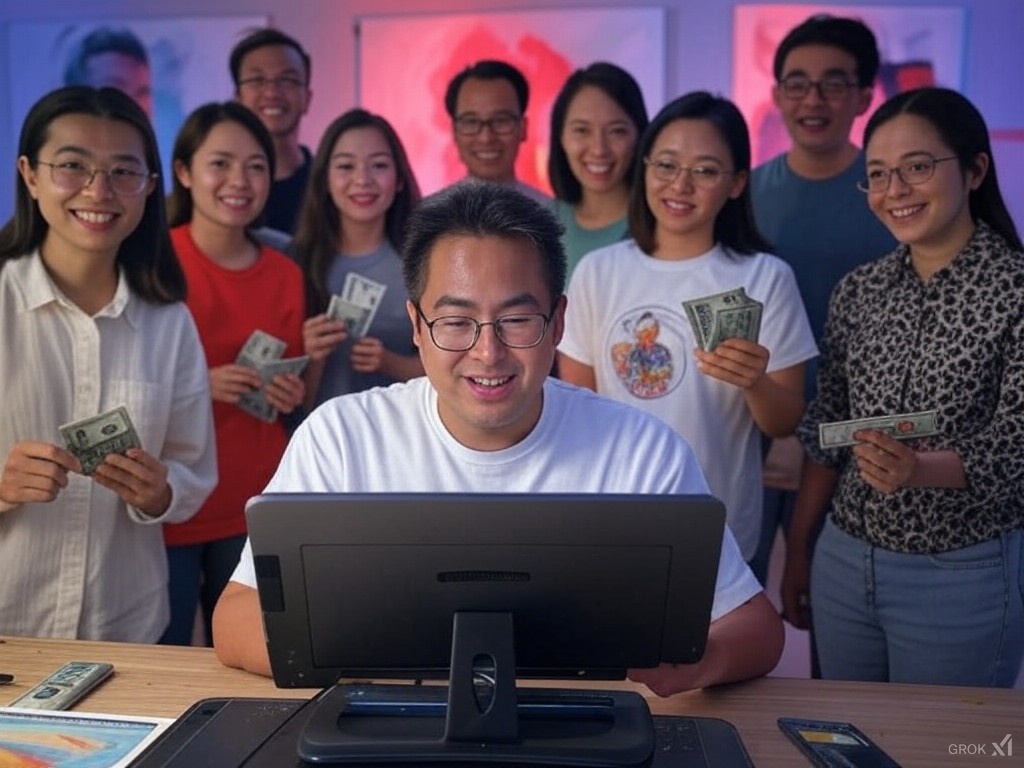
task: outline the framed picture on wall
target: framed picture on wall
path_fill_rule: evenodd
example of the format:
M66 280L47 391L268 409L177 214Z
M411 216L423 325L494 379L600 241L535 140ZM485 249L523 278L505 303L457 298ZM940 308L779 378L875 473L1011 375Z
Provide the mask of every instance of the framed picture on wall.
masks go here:
M189 112L205 102L229 100L235 95L227 61L231 48L249 29L267 25L268 17L255 15L238 17L201 17L87 19L40 23L15 23L10 25L8 54L11 78L8 89L11 106L12 134L15 142L28 109L46 92L69 83L113 84L130 94L150 113L159 144L163 168L164 187L169 187L169 161L176 133Z
M663 8L631 7L594 10L535 10L501 13L364 16L357 19L357 100L361 106L390 120L410 156L419 185L428 194L466 175L452 140L452 125L443 105L447 82L463 68L484 58L508 61L522 71L530 86L527 135L517 157L517 178L548 192L547 165L551 105L565 80L575 70L596 61L610 61L629 71L641 86L648 111L653 113L664 103L665 13Z
M854 123L851 137L858 143L868 116L886 99L898 92L926 85L941 85L960 90L962 83L965 11L956 7L900 6L875 6L770 4L766 5L741 4L734 7L733 68L733 98L747 120L750 128L754 166L788 149L789 139L771 96L774 84L773 61L776 48L788 31L812 15L820 13L858 18L871 28L878 42L881 64L873 100L868 112Z

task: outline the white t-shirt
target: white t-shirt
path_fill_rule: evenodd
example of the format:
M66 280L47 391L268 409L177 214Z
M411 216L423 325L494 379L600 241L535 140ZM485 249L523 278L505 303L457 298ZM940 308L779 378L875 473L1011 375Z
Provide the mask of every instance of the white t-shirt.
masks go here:
M675 262L646 256L632 239L587 254L574 271L569 287L565 332L558 351L594 369L598 393L656 414L687 440L699 459L713 495L726 503L727 519L746 559L751 558L757 548L762 514L762 476L761 435L745 402L743 390L699 372L692 351L699 346L682 307L682 301L743 287L748 296L764 303L759 342L771 352L767 371L783 369L815 357L817 349L791 268L778 258L767 254L736 255L718 246L700 256Z
M331 399L311 414L296 431L266 492L376 492L651 493L709 493L693 451L671 429L645 414L552 378L545 383L542 417L530 434L511 448L490 452L472 450L455 441L438 416L436 392L424 376L411 381ZM760 592L761 587L742 559L728 528L723 541L712 619L722 616ZM252 587L257 585L249 542L231 579Z

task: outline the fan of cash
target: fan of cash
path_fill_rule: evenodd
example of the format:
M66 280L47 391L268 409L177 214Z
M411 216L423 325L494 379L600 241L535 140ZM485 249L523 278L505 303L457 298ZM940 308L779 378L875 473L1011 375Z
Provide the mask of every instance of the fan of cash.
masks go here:
M762 303L747 296L743 286L732 290L699 298L683 301L682 305L693 329L694 335L701 349L711 351L727 338L741 338L757 342L759 334L763 307Z
M362 338L367 334L386 290L386 285L350 271L346 276L341 293L332 295L326 313L330 318L346 322L349 336L353 338Z
M249 337L236 359L236 363L255 370L261 377L261 386L242 395L238 402L238 407L256 418L269 423L274 422L278 416L278 411L266 399L263 389L276 375L290 373L301 374L310 360L308 356L301 356L290 358L282 358L287 346L285 342L257 328Z
M59 431L68 450L80 460L82 467L82 474L91 475L108 454L115 453L123 454L131 447L142 447L126 406L118 407L92 417L68 423L59 427Z

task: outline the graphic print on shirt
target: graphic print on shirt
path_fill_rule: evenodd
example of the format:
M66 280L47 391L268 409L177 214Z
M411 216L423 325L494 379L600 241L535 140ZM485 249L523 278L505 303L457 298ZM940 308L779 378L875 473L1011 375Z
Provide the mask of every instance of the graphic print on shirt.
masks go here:
M613 322L609 331L608 347L613 367L620 382L631 395L643 399L651 399L665 396L678 386L685 372L686 364L686 350L694 345L682 313L677 313L660 306L645 306L628 311Z

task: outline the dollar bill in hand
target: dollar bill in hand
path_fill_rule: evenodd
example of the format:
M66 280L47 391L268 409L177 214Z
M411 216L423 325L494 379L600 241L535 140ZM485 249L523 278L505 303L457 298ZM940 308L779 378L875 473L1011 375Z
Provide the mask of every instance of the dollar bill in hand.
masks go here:
M287 346L286 342L262 330L256 329L248 338L235 360L237 364L258 370L263 363L280 359L283 355Z
M819 441L821 448L835 448L855 445L858 441L853 437L854 433L863 429L873 429L883 432L896 439L909 439L929 436L937 433L936 410L917 412L824 423L819 425Z
M264 389L276 375L291 373L298 375L302 373L309 361L309 356L294 357L268 361L256 369L261 378L261 386L248 392L241 396L237 404L239 408L258 419L270 423L274 422L279 416L277 409L268 402L265 395Z
M326 313L331 319L345 321L350 336L354 338L361 338L367 334L373 315L373 309L369 307L364 307L342 298L338 295L332 295Z
M762 303L748 296L742 286L732 290L682 302L683 308L692 326L695 338L701 348L706 351L711 351L727 338L742 338L756 342L759 336L763 307Z
M123 454L131 447L142 447L126 406L119 406L113 409L89 418L69 423L59 427L59 431L68 450L78 458L82 466L82 474L91 475L107 455L113 453Z

